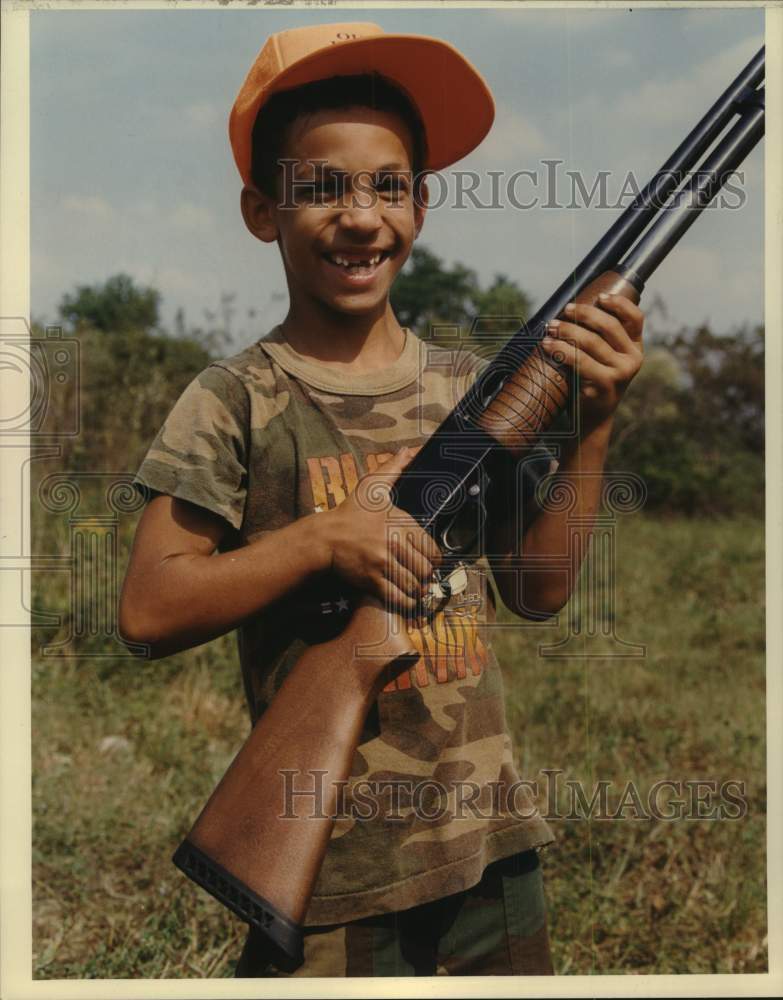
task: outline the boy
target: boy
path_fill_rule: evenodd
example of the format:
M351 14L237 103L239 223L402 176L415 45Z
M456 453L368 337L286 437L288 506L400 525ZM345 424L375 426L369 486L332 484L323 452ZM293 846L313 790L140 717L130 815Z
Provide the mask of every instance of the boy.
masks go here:
M414 615L441 559L435 543L412 519L393 513L405 530L393 547L387 540L387 513L356 499L371 495L374 480L394 478L467 389L444 364L444 351L428 349L397 322L389 303L390 288L425 220L425 171L443 168L473 150L488 131L495 111L486 83L457 51L436 39L387 35L374 24L338 24L295 29L270 37L249 73L232 111L229 137L244 185L240 204L247 229L263 243L278 243L291 300L281 325L238 356L210 365L181 396L138 472L138 481L155 493L139 524L120 605L122 633L160 656L207 641L238 626L243 679L253 721L257 720L306 646L323 639L349 617L358 593L368 593L402 615ZM518 781L504 718L502 680L487 634L495 600L484 569L473 563L434 619L408 628L421 659L384 688L367 723L306 920L303 964L288 963L251 932L236 972L241 976L299 975L551 974L538 848L554 839ZM615 407L641 362L642 313L631 303L611 297L602 308L577 306L543 344L582 371L581 436L563 451L557 476L576 491L580 530L571 580L578 569L599 495L599 476L569 479L575 471L602 471ZM489 519L488 556L500 597L521 616L546 617L564 606L572 585L545 558L568 549L567 513L544 509L525 527L521 553L538 568L518 574L520 519L499 494ZM486 792L516 788L514 802L486 811ZM425 789L444 789L448 808L434 811ZM454 809L469 786L472 808Z

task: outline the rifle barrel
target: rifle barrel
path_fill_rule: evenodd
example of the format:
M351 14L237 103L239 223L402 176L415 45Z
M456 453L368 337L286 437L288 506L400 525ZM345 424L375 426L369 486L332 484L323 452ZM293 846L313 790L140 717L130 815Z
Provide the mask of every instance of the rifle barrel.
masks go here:
M746 100L765 78L765 49L763 45L756 54L708 110L633 201L598 242L540 308L528 325L535 326L540 315L548 320L559 314L563 308L588 281L617 263L681 183L683 178L696 167L699 160L736 114L740 113Z
M646 280L764 134L764 94L758 89L764 78L765 52L763 46L721 95L611 227L523 327L510 338L399 477L393 488L394 503L415 518L441 544L445 542L446 528L457 516L448 511L466 506L459 498L470 494L478 505L482 463L498 445L478 424L477 418L501 391L505 383L525 365L543 334L548 322L561 314L566 304L599 275L609 270L617 271L641 292ZM684 177L692 173L714 142L715 146L701 170L679 190ZM437 479L444 502L433 503L426 491ZM721 135L736 114L741 118L726 134Z
M561 314L564 307L590 281L608 269L614 269L659 212L736 114L743 115L757 94L756 89L765 77L765 50L763 46L714 103L623 213L517 334L510 338L458 405L462 430L469 429L471 422L469 414L478 412L497 394L506 378L518 370L528 357L548 322Z
M709 204L729 177L764 135L764 88L753 97L748 109L722 140L686 186L674 196L673 202L665 208L617 268L618 273L638 286L642 286L700 214Z

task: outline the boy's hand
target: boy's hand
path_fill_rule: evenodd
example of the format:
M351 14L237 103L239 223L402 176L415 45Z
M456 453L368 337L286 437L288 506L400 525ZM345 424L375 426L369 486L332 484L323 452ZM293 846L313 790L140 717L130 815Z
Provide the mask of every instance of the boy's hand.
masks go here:
M405 612L413 612L432 579L433 571L441 562L441 554L435 542L408 514L390 504L389 488L419 449L403 448L376 471L360 479L355 490L337 507L316 517L325 531L325 537L331 553L331 567L350 583L381 600L387 608Z
M565 308L562 319L550 322L547 336L542 342L543 349L555 359L571 367L576 367L580 375L580 405L582 433L610 419L613 415L628 385L639 370L643 359L642 335L644 315L638 306L621 295L599 296L599 305L570 304Z

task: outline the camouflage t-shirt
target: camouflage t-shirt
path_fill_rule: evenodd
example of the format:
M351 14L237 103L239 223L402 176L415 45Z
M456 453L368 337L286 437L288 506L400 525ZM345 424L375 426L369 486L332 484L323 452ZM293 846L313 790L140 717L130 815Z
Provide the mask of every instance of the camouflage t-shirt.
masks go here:
M383 690L367 720L306 921L307 925L337 923L406 908L472 887L490 862L553 841L553 836L516 771L505 718L502 676L491 645L488 625L494 618L494 595L483 560L469 565L448 601L431 621L409 633L421 658ZM416 447L429 437L465 392L480 366L479 359L436 347L406 331L406 344L398 360L381 371L348 377L295 352L277 330L235 356L212 364L190 384L174 407L139 470L136 480L154 491L184 499L220 515L229 525L221 550L242 546L303 516L338 506L365 472L371 472L403 446ZM244 622L238 631L241 666L252 721L257 720L306 646L330 637L348 620L357 596L338 578L327 574L290 593L287 599ZM294 787L312 789L315 778L300 777Z

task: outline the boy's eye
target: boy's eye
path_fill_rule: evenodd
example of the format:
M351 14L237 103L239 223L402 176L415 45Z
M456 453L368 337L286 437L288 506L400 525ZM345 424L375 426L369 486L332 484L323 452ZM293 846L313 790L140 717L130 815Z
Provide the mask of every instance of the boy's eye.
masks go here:
M338 196L337 186L333 183L322 183L316 182L313 186L314 195L317 201L322 202L333 200Z
M376 189L383 195L395 200L402 198L408 193L410 185L409 178L403 173L389 173L378 175L376 179Z
M345 179L344 175L328 175L330 176L317 177L313 183L313 191L315 200L320 203L327 203L338 199L343 196L345 188Z
M314 204L319 205L331 203L343 196L345 188L345 177L338 175L318 175L314 177L303 177L295 179L292 193L297 203L301 205Z

